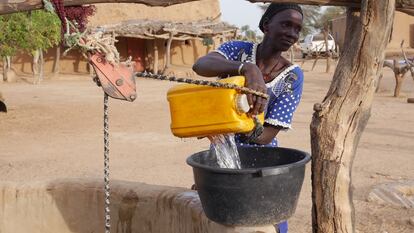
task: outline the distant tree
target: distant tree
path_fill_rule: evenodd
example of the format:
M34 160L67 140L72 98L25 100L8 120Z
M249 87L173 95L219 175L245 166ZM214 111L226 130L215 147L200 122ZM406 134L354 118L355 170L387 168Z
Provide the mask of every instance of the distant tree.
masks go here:
M30 32L31 38L27 40L25 44L21 48L33 55L33 71L35 78L35 82L40 82L43 78L43 65L44 67L43 51L44 51L57 45L59 45L61 38L61 24L60 20L56 14L52 13L42 10L38 10L32 12L28 14L30 25Z
M9 80L7 75L11 67L11 57L15 55L21 48L23 46L25 46L25 42L29 37L29 24L28 19L26 13L17 13L13 14L1 16L0 17L0 57L3 58L3 80L5 81Z
M301 7L304 15L303 20L303 25L301 33L302 37L303 37L309 34L314 33L318 30L316 24L317 26L320 16L320 8L319 6L315 6L305 5Z
M34 58L34 66L33 70L35 75L39 75L38 81L43 78L43 51L60 43L60 20L55 14L40 10L31 12L17 13L8 15L0 16L0 43L0 55L3 59L3 79L7 81L7 73L10 69L11 65L10 63L11 57L20 51L32 54ZM40 57L40 65L38 62Z
M256 42L261 41L262 37L261 36L257 34L257 32L251 29L249 25L245 25L240 28L241 32L241 35L239 39L243 40Z
M332 7L326 7L322 10L320 10L320 14L316 21L313 25L314 28L318 30L322 31L325 29L331 30L331 28L330 21L344 14L345 14L346 8L342 7L334 7L330 6Z

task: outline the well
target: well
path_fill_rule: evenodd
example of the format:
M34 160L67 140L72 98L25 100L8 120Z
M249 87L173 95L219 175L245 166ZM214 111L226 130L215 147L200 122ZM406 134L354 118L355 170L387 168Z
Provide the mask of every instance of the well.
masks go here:
M90 179L64 179L26 184L22 183L0 183L0 233L21 233L25 232L38 233L77 233L104 232L103 187L103 182ZM122 233L138 232L143 233L222 233L275 233L274 226L252 227L228 227L212 222L204 215L197 193L187 189L174 187L151 185L142 183L122 181L112 181L111 186L111 232Z

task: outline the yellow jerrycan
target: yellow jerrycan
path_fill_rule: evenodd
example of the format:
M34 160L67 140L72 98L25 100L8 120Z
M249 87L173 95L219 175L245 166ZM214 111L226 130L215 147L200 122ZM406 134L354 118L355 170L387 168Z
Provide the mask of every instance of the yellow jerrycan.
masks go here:
M181 138L190 137L202 137L210 135L214 135L230 133L246 133L252 131L255 126L254 120L246 115L250 108L247 101L247 96L233 89L218 88L207 86L203 86L192 84L182 84L171 88L168 92L167 97L169 102L171 117L171 130L174 135ZM219 80L219 82L237 84L235 85L244 86L245 80L244 76L236 76ZM260 122L263 124L264 120L264 115L263 113L258 116Z

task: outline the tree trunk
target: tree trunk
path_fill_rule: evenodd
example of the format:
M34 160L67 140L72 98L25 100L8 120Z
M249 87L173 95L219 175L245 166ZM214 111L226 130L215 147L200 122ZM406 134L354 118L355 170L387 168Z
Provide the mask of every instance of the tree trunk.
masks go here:
M60 58L61 50L60 43L56 48L56 54L53 67L53 71L52 71L55 77L56 76L59 74L60 68Z
M37 50L35 50L33 57L32 72L33 70L33 84L37 84L39 80L38 76L39 72L39 60L40 56L38 48Z
M38 67L39 57L40 55L38 50L35 50L33 55L33 59L32 70L33 74L36 75L38 74Z
M7 57L3 57L3 80L4 82L8 81L8 73L9 69L7 59Z
M351 170L356 150L361 135L368 121L375 88L375 82L381 70L384 57L384 51L387 44L394 15L395 5L395 0L366 0L361 3L361 13L348 10L345 45L332 81L329 91L321 104L315 104L313 118L311 125L312 163L312 196L313 206L312 211L313 233L354 233L354 210L352 202L351 177Z
M44 63L43 50L41 49L39 49L39 61L40 59L39 68L39 83L43 81L44 75Z
M10 70L11 68L11 57L10 56L6 56L6 60L8 69Z

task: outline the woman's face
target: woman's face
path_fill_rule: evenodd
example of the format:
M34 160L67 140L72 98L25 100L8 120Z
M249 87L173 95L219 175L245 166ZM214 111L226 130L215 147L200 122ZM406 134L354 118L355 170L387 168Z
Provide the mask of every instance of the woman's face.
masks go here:
M281 51L287 51L293 44L297 42L299 38L299 34L302 28L303 16L297 11L292 9L288 9L278 13L271 18L264 26L264 33L267 40L274 42L274 49Z

